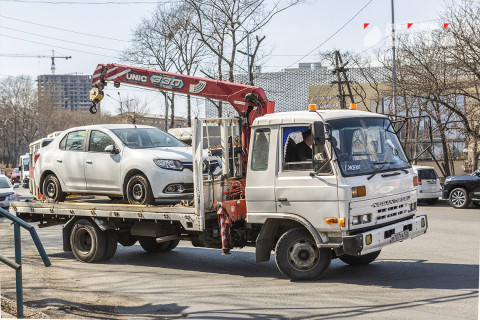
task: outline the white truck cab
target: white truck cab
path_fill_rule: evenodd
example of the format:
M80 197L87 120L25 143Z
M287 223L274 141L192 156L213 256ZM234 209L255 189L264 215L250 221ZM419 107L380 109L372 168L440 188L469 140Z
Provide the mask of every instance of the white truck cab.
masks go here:
M348 110L311 111L305 111L270 114L257 118L252 125L250 152L246 188L247 210L247 222L253 224L264 224L264 229L257 240L257 261L268 261L267 250L259 252L258 242L273 243L276 239L268 239L269 223L274 225L273 229L282 225L279 221L291 220L301 223L313 236L315 244L309 243L301 233L288 240L287 262L279 262L277 256L277 264L283 273L294 278L300 272L316 268L323 259L330 260L321 255L330 255L331 251L315 250L323 248L334 249L334 254L349 264L363 264L373 261L383 247L392 243L424 234L427 228L426 216L415 217L417 206L417 179L387 116L368 112ZM310 129L312 133L313 160L302 161L295 157L296 146L301 144Z

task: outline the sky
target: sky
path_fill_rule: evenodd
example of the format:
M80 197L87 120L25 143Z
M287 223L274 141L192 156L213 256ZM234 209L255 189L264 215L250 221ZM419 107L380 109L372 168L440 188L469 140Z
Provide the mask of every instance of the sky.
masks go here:
M129 45L133 30L143 18L150 16L160 1L146 0L0 0L0 78L8 76L29 75L34 79L41 74L50 74L51 59L36 56L51 56L53 49L56 56L72 56L70 60L56 59L56 74L92 74L97 64L119 62L118 54ZM263 31L266 51L272 50L261 69L266 72L280 71L285 68L297 66L299 62L312 62L318 60L318 52L335 49L368 53L381 46L390 46L388 39L391 27L391 0L307 0L302 4L291 8L275 16ZM398 32L425 32L438 27L435 23L446 4L444 0L395 0L395 25ZM105 111L115 112L118 102L118 91L122 100L134 98L143 98L148 102L150 113L164 114L163 98L160 93L153 93L140 89L114 88L111 84L105 91L115 98L105 97L102 107ZM181 103L177 105L177 115L186 116L186 109ZM7 57L13 54L30 55L34 57ZM414 23L408 30L407 23ZM364 23L369 23L368 27L364 29Z

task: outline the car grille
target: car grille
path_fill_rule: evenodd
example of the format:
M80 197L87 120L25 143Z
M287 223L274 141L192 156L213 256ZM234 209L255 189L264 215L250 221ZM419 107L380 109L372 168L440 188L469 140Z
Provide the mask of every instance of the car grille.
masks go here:
M210 162L210 171L213 172L219 167L219 165L217 161L212 161L214 162ZM189 162L184 162L183 165L184 169L187 169L193 172L193 163ZM205 170L204 172L206 173Z

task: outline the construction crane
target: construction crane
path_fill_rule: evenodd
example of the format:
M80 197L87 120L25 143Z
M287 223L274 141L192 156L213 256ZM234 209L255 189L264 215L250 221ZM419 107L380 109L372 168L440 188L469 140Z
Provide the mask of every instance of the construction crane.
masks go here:
M55 74L56 67L55 64L55 59L65 59L67 60L73 58L70 56L55 56L54 50L52 50L52 54L51 56L41 55L33 55L13 54L0 54L0 56L9 57L18 57L37 58L50 58L51 60L51 68L52 74Z

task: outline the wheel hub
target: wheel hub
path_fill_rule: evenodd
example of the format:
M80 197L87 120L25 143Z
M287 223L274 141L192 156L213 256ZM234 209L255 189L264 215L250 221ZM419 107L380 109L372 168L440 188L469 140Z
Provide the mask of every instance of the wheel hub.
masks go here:
M318 250L314 245L314 244L307 240L298 240L291 245L289 249L289 253L288 254L290 263L294 268L302 270L307 270L312 268L318 263L319 259L319 255Z
M135 200L139 201L143 199L144 193L144 189L142 184L138 183L137 183L133 186L132 190L132 194Z
M463 192L459 191L455 191L452 195L452 202L457 206L461 206L465 203L466 199L465 195Z
M77 247L78 249L86 254L87 253L91 250L92 246L92 240L91 236L89 232L85 230L80 230L77 234Z
M53 198L55 196L56 192L56 187L54 183L53 182L49 182L51 183L48 183L47 188L47 195L49 198Z

